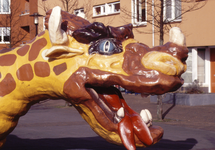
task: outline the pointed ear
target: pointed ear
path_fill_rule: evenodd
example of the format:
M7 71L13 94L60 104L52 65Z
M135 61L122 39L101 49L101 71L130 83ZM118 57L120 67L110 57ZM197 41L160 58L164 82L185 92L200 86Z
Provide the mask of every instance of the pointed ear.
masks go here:
M180 28L176 27L174 27L170 29L169 36L169 42L171 42L177 44L181 46L186 46L186 41L185 37Z
M46 50L45 55L45 57L54 58L64 58L73 57L75 56L84 54L84 51L80 50L81 49L77 49L71 48L67 46L54 46L50 48L51 49Z
M58 6L57 6L53 8L50 16L48 24L50 39L53 44L57 45L61 45L65 44L68 40L68 39L67 35L65 31L61 29L62 18L61 13L61 8Z

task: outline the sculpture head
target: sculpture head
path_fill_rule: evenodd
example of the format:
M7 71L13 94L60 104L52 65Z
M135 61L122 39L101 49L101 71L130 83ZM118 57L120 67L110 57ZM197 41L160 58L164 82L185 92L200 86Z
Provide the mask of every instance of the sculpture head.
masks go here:
M170 42L162 46L151 48L135 40L132 31L132 25L127 25L119 27L104 26L102 23L93 23L91 24L84 20L84 25L80 25L74 29L64 27L66 12L62 12L64 15L62 24L61 9L57 7L47 14L47 20L50 38L54 46L45 52L45 57L55 60L65 59L72 64L71 75L66 81L63 88L64 93L67 101L71 102L77 109L82 116L90 125L93 130L99 135L111 143L120 144L124 144L127 149L135 149L135 145L140 146L148 146L160 140L163 134L162 128L158 127L153 127L151 124L152 119L150 113L146 110L142 111L140 115L132 110L125 102L119 90L113 86L118 85L126 89L137 93L150 94L161 94L177 90L183 83L181 75L186 69L186 65L185 61L187 57L188 50L185 46L185 40L184 36L179 28L173 28L170 32ZM70 21L67 20L67 24L71 24L74 19Z
M89 124L94 131L109 142L117 144L122 144L128 149L135 149L136 146L149 146L159 141L163 134L163 128L152 126L152 118L149 110L144 110L139 114L132 110L126 103L119 90L113 87L116 85L137 93L148 94L161 94L176 90L184 83L180 76L186 69L186 60L188 51L184 44L185 39L179 28L173 28L170 32L170 41L164 45L152 48L135 40L132 31L132 24L119 27L104 26L102 23L89 23L88 21L74 15L61 11L60 7L55 7L47 13L46 22L47 30L37 36L32 42L8 52L1 51L0 71L0 88L5 89L0 91L0 115L0 121L5 123L1 124L0 135L0 148L5 141L6 136L15 128L19 117L26 113L32 104L47 98L58 99L60 98L72 103L82 116Z

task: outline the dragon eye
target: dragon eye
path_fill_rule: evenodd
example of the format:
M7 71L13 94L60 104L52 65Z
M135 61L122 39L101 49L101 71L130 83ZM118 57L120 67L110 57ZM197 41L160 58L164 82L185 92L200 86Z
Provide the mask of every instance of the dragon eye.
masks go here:
M109 54L113 52L114 50L114 46L112 42L108 40L104 41L102 41L99 45L99 51L100 53Z
M121 44L122 43L115 40L116 39L107 38L105 39L101 39L91 43L91 45L89 49L89 54L100 53L98 54L105 55L111 55L113 54L122 52Z

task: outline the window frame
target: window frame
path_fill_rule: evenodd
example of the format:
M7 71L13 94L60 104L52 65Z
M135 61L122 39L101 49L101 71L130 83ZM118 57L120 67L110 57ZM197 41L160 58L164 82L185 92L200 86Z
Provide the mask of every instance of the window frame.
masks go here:
M10 11L6 12L3 12L4 8L3 7L3 1L5 0L0 0L0 14L10 14L11 12L10 6L11 4L11 0L8 0L9 4L8 3L9 8L7 9Z
M194 80L198 80L199 75L198 72L198 56L199 58L198 50L203 49L204 49L205 53L204 56L205 54L204 65L204 82L200 82L202 88L203 87L208 87L209 92L210 90L209 91L210 85L210 60L209 62L210 58L210 48L204 47L189 47L191 48L187 48L189 49L189 54L190 52L192 56L191 60L191 64L189 65L192 65L187 67L191 67L191 70L188 70L192 72L191 79L192 77L192 82L186 82L185 80L185 84L184 82L183 87L185 87L192 83ZM187 74L182 74L182 79L184 75L185 77L186 75Z
M106 4L97 5L93 6L93 17L103 16L107 15L118 14L120 13L120 1L116 1L118 2L104 3ZM119 4L119 10L115 12L114 9L115 11L114 7L115 9L115 5L116 5ZM100 13L98 14L96 10L98 8L100 8ZM110 8L111 5L111 10Z
M108 11L109 16L111 14L115 14L120 13L120 1L117 2L109 3L106 4L109 6L111 5L112 6L112 10L110 11ZM115 12L114 9L115 7L114 6L116 5L119 4L119 10ZM110 10L110 9L109 8L109 10Z
M181 22L182 21L182 17L181 13L182 15L181 9L182 11L182 7L181 2L183 1L180 0L180 11L179 9L180 13L180 16L176 16L176 5L175 1L177 0L171 0L171 18L167 18L166 14L167 10L167 4L166 6L167 0L164 0L164 4L162 5L164 5L163 10L164 11L163 14L164 22L168 23L171 22Z
M78 8L80 9L75 9L74 12L75 15L77 15L76 12L81 13L83 11L84 14L84 8Z
M86 14L85 16L84 8L78 8L80 9L75 9L74 12L75 15L80 17L85 18ZM81 14L82 12L84 16L79 15ZM77 14L75 13L78 12Z
M101 16L106 15L105 12L104 7L105 9L105 4L101 5L93 6L93 17ZM96 9L99 8L100 8L100 13L97 13Z
M4 36L7 36L7 31L9 31L9 36L8 34L9 37L11 36L10 33L11 28L9 27L0 27L0 33L1 31L0 35L1 39L0 44L9 44L10 43L10 37L9 39L9 41L4 41ZM5 29L6 33L4 31Z
M133 0L131 1L132 5L131 3L132 17L132 22L133 26L138 26L147 25L147 0L145 0L145 21L138 21L137 15L138 16L136 12L138 11L136 11L137 9L137 0ZM141 13L142 8L141 10L141 5L139 5L139 14L140 12L139 16L143 15ZM140 0L142 1L144 0ZM140 20L140 17L139 18Z

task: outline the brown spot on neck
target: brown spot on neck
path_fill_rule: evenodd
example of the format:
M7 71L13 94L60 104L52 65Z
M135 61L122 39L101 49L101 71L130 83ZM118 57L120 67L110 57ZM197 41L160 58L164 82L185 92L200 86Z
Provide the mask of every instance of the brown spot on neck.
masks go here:
M66 63L61 63L63 64L58 65L53 68L54 73L57 75L59 75L64 72L67 68L67 67Z
M28 45L26 45L17 50L17 54L21 56L25 56L29 50L30 46Z
M33 71L33 70L30 64L26 64L22 66L17 70L16 74L18 79L22 81L28 81L32 80L34 76Z
M0 74L0 80L2 76L1 75L1 71Z
M2 97L12 92L16 87L16 83L14 79L11 74L8 73L5 77L0 83L0 90L1 88L0 92L0 96Z
M38 56L40 52L42 49L43 48L47 45L47 42L45 38L41 38L43 39L40 39L34 42L31 47L29 54L29 61L31 61L35 60Z
M13 54L6 54L8 55L4 55L0 57L0 66L10 66L14 64L16 60L17 56Z
M50 75L50 68L48 63L46 62L36 62L34 66L34 69L36 76L41 77L46 77Z

